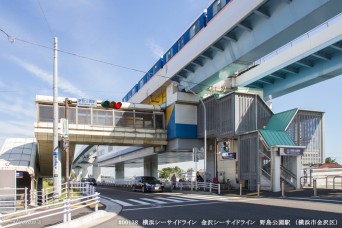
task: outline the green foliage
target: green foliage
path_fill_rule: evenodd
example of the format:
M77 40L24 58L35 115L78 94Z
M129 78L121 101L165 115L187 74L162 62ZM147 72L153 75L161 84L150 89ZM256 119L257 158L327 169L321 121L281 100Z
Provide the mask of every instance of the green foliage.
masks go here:
M331 157L327 157L325 160L325 164L329 164L336 163L336 159L332 159Z
M181 175L184 171L182 169L177 166L173 167L170 167L164 168L160 170L159 171L159 178L170 178L174 172L177 176L181 176Z
M194 172L194 169L192 168L190 168L186 171L189 173Z

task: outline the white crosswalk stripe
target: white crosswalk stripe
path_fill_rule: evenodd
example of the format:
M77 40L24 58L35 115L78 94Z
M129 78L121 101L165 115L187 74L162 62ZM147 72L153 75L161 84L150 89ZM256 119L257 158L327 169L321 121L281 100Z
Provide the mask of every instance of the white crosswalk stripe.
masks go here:
M142 205L149 205L152 203L141 201L142 200L131 199L127 199L130 201L135 202Z
M111 199L111 201L119 204L123 206L132 206L134 205L120 200L115 200Z
M165 204L192 202L214 201L229 201L240 200L243 198L241 197L232 197L213 195L203 195L191 194L187 194L185 195L170 196L151 198L146 198L130 199L126 199L126 201L111 199L110 200L119 204L126 207L146 205Z
M184 202L184 200L180 199L182 200L178 199L174 199L170 197L168 198L157 198L165 201L176 202Z
M165 204L166 202L158 200L147 198L140 198L143 200L148 201L159 204Z
M192 199L180 197L170 197L168 198L176 199L184 201L198 201L200 200L194 199Z

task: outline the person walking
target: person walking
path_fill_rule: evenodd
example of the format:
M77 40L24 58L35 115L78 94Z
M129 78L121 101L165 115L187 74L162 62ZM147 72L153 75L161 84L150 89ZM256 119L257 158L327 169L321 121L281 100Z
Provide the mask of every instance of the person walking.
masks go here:
M176 185L177 179L175 174L175 172L171 178L172 185L172 189L175 189L176 187Z

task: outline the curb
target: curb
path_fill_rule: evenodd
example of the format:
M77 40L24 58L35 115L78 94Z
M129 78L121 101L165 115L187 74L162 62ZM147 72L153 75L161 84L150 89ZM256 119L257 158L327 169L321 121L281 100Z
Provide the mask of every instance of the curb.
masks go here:
M119 204L113 202L103 197L101 197L100 201L106 206L105 210L100 210L73 220L66 223L63 223L48 227L59 228L77 228L92 227L98 225L107 221L113 218L119 214L121 212L122 208Z

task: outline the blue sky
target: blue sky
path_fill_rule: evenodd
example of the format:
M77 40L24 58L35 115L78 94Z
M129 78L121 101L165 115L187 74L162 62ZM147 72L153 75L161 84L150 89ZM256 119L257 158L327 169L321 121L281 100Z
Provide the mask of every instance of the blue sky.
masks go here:
M6 35L0 30L0 146L6 137L33 137L35 114L34 100L36 95L52 95L53 50L21 41L22 40L53 48L53 37L58 37L59 49L65 51L107 62L114 65L100 63L64 53L59 53L59 96L73 97L77 98L86 97L101 99L121 100L124 96L143 75L143 73L114 66L118 65L145 71L149 70L156 61L177 39L213 0L150 0L116 1L104 0L93 1L77 0L70 1L62 0L49 1L43 0L5 0L0 2L0 28L10 35L16 38L13 44L9 42ZM341 97L339 93L342 77L338 77L276 99L273 104L274 112L279 112L297 107L305 109L325 111L325 140L326 155L338 159L342 164L342 150L339 142L342 137L341 129L342 121L339 114L342 110L337 97Z

